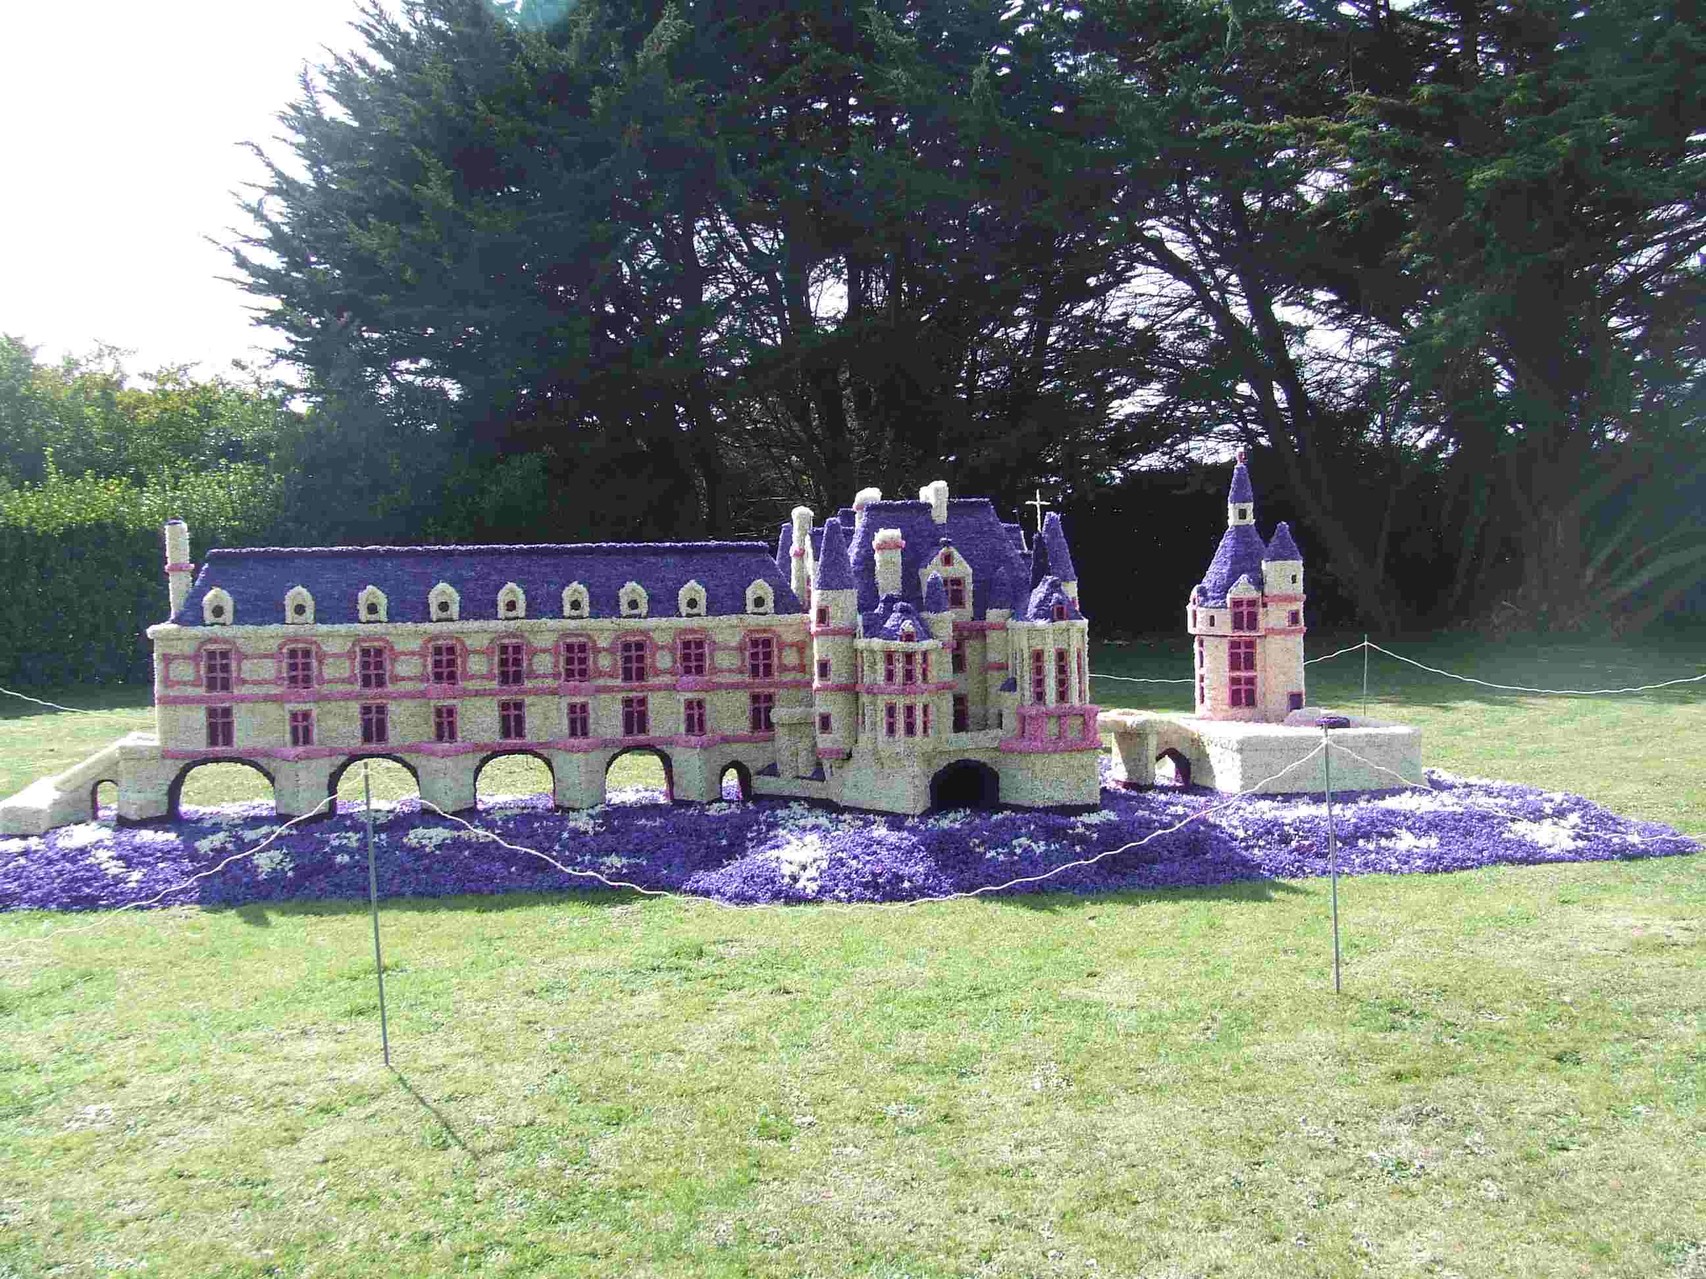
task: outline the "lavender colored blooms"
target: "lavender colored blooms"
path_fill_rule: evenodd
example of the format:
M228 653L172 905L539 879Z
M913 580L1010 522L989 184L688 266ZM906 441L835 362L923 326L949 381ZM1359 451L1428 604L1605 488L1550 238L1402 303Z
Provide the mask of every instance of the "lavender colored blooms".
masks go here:
M643 886L753 904L902 901L1002 885L1069 866L1047 879L1000 890L1083 893L1323 875L1328 871L1327 811L1316 798L1248 796L1230 801L1210 791L1173 787L1128 792L1109 782L1100 811L1083 814L951 811L915 818L835 811L775 800L695 806L665 806L656 792L616 790L599 809L555 812L544 796L483 803L473 823L571 867ZM1698 852L1701 845L1667 827L1618 816L1579 796L1432 772L1429 788L1362 794L1334 805L1341 873L1432 873L1490 865L1625 859ZM278 826L265 803L186 811L185 820L121 829L98 821L60 828L43 837L0 838L0 909L103 909L146 900L262 842ZM536 857L513 851L407 801L380 811L376 832L379 887L385 897L606 889L595 879L569 875ZM252 902L365 898L367 887L363 816L358 811L292 829L268 848L162 897L160 905L234 906ZM1135 847L1124 847L1222 803L1215 813Z

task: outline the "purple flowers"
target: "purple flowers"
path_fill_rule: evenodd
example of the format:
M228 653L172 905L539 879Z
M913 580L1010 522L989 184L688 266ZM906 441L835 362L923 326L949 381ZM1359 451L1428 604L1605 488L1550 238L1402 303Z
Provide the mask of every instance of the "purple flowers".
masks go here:
M1102 810L1086 814L954 811L913 819L831 811L780 801L671 807L625 791L598 809L556 813L542 796L481 806L472 823L578 870L651 888L701 895L732 903L859 902L908 900L1026 882L999 890L1093 892L1326 874L1329 865L1326 810L1316 797L1226 797L1206 791L1166 787L1146 791L1104 790ZM1696 852L1700 844L1665 827L1620 817L1578 796L1434 773L1430 789L1366 794L1335 805L1340 871L1345 874L1438 872L1489 865L1633 858ZM117 829L100 822L64 827L40 838L0 838L0 909L102 909L148 899L260 843L278 826L263 803L193 811L183 822ZM569 875L537 857L505 848L407 801L381 812L375 835L380 892L387 897L604 889L592 876ZM356 812L294 828L256 856L244 857L162 898L160 904L236 905L255 901L363 898L368 887L362 818ZM1140 844L1210 808L1213 812Z

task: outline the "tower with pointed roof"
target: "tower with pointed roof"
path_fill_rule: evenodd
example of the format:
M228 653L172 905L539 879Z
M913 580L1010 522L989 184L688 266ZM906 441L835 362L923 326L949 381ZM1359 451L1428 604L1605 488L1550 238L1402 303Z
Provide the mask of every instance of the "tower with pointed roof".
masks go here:
M1304 593L1302 557L1286 523L1279 523L1271 540L1264 543L1255 526L1255 498L1244 455L1240 450L1229 490L1227 527L1203 580L1191 591L1187 607L1187 629L1193 638L1195 715L1203 719L1276 723L1305 705L1304 660Z

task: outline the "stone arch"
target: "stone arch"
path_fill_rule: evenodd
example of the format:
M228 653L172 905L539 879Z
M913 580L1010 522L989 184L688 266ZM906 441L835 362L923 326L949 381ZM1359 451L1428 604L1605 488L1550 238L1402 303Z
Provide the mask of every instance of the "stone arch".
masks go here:
M1192 768L1189 757L1182 751L1173 747L1167 747L1157 752L1156 761L1157 765L1165 760L1172 763L1178 784L1182 786L1191 786ZM1156 780L1160 782L1159 773Z
M664 776L664 803L674 803L674 772L673 763L667 751L657 746L645 745L637 745L616 750L605 758L603 770L604 782L602 788L606 802L608 801L608 778L611 767L620 759L626 756L637 754L653 756L660 762Z
M726 784L729 773L734 772L739 802L749 802L753 796L752 771L747 765L738 760L728 760L718 770L716 790L720 799L726 799Z
M999 805L999 773L988 764L969 758L948 763L932 776L930 784L930 806L932 810L956 808L993 808Z
M328 793L329 803L327 815L338 814L338 791L345 774L354 766L365 760L386 761L400 766L409 774L414 783L417 794L421 793L420 777L416 768L400 755L383 752L366 752L346 757L328 776Z
M260 774L266 781L273 794L276 814L276 780L273 774L259 763L251 759L231 757L197 759L187 762L175 775L168 787L167 796L167 816L173 820L181 820L180 801L184 785L189 776L198 769L212 765L242 765Z
M555 808L556 770L548 756L536 750L520 747L513 749L497 749L483 755L473 769L472 782L478 808L480 778L487 766L501 759L521 757L538 761L545 766L549 780L544 792Z

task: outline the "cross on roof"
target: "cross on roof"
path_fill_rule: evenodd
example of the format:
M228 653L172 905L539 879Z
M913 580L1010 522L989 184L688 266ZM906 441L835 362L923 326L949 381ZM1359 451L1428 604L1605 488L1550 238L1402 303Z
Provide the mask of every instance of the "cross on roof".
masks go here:
M1040 488L1035 490L1035 498L1021 504L1036 507L1036 514L1037 534L1041 534L1043 526L1043 510L1052 506L1041 499Z

